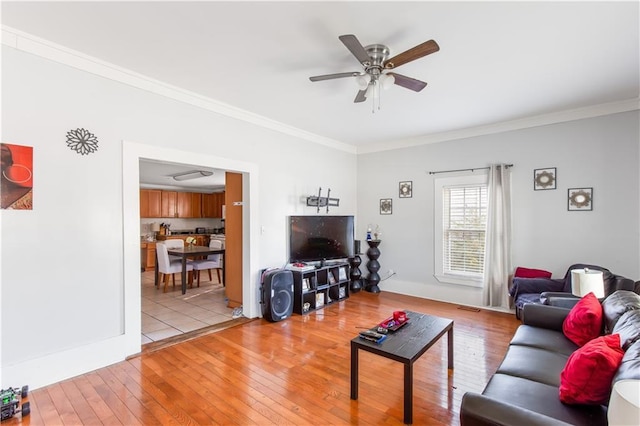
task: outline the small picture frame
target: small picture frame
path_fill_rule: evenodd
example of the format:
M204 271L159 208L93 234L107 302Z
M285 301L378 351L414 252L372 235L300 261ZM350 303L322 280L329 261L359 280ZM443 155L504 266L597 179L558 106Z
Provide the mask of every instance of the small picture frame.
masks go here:
M324 306L325 302L325 298L324 293L317 293L316 296L316 308L323 306Z
M399 183L399 198L412 198L412 181L402 181L400 182Z
M593 210L593 188L568 188L568 211L589 211Z
M339 299L342 299L346 297L346 287L342 286L339 289Z
M392 213L392 199L390 198L386 198L384 199L380 199L380 214L383 215L391 215Z
M340 268L339 269L339 281L346 281L347 279L347 275L346 268L342 267Z
M328 280L329 284L334 284L336 283L336 279L333 271L329 271L328 274Z
M546 168L542 169L534 169L534 190L555 190L557 187L556 168Z
M303 291L307 291L310 290L310 279L308 278L303 278L302 283L302 289Z

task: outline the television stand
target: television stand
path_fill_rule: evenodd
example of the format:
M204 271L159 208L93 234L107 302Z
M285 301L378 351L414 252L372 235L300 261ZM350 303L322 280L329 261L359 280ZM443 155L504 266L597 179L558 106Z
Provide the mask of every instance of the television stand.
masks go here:
M294 282L294 299L293 312L302 315L321 309L331 304L347 299L350 293L350 268L348 264L332 264L334 265L322 266L314 270L306 271L298 271L292 270Z

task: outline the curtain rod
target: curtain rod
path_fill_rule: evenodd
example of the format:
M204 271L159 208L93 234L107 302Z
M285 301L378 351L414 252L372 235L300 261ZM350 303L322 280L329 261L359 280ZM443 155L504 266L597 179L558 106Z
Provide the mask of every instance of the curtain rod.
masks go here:
M458 169L454 170L434 171L427 172L431 175L443 173L460 172L465 171L469 171L473 172L477 170L483 170L490 169L490 167L480 167L476 168ZM504 166L507 168L513 167L513 164L508 164Z

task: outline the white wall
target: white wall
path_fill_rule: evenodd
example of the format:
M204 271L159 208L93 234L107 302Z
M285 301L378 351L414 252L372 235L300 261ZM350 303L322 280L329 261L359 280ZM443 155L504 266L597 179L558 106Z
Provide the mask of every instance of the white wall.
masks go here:
M554 277L562 277L570 264L583 262L605 266L614 272L636 280L640 279L639 230L639 112L622 113L448 142L368 154L358 155L358 236L364 240L367 223L379 223L382 233L380 276L385 277L389 269L396 271L396 275L382 282L380 289L468 305L481 306L480 290L469 287L437 283L434 277L433 243L433 181L435 177L429 171L481 167L500 162L513 164L513 266L542 268L553 272ZM577 187L593 187L593 212L567 212L567 189ZM533 169L557 167L557 190L533 191ZM398 199L398 182L413 180L413 198ZM393 198L393 215L379 215L379 198Z
M638 195L638 116L637 112L362 156L308 141L270 122L255 124L215 112L200 99L189 103L156 94L153 81L134 87L103 76L119 70L60 50L20 39L20 49L2 46L2 141L34 146L34 211L1 211L0 283L2 387L28 384L35 388L118 361L135 352L140 320L132 312L139 304L139 246L140 224L137 211L137 156L170 156L243 171L251 194L247 207L249 251L245 255L249 292L255 296L259 268L282 265L286 258L286 215L315 213L315 209L304 206L304 197L326 187L342 201L334 214L354 214L358 205L357 230L362 240L367 223L379 223L382 229L382 272L393 267L399 275L382 283L382 289L475 305L479 296L469 288L434 286L432 274L432 181L426 171L485 165L497 161L514 162L516 264L549 269L560 275L571 261L597 262L629 277L638 278ZM80 126L98 135L98 152L84 157L66 148L65 133ZM566 212L566 187L594 186L594 212ZM559 190L532 192L533 168L558 167ZM414 180L414 198L399 200L397 196L399 180ZM394 215L379 216L378 199L394 198ZM253 296L245 312L258 309ZM122 81L136 80L131 74L123 73Z
M34 388L115 362L134 352L130 339L139 339L139 320L124 305L139 307L139 259L125 258L125 251L139 257L140 223L137 208L137 183L130 156L140 153L169 153L181 158L200 158L206 162L231 169L236 167L258 178L247 207L256 223L252 223L249 255L252 267L248 272L249 293L257 295L258 273L261 267L281 266L286 260L286 215L316 213L303 205L304 196L316 193L320 185L342 200L335 214L354 214L356 195L355 154L333 149L143 90L3 45L2 58L2 142L34 146L34 209L30 211L2 211L1 292L2 387L24 382ZM81 156L65 146L66 132L81 126L98 136L99 150L87 156ZM260 312L254 296L254 306L245 307L245 312Z

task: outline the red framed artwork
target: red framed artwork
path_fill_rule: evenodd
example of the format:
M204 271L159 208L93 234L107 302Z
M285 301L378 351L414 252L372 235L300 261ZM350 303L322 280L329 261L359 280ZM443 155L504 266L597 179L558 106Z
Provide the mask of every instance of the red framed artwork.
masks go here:
M33 190L33 147L4 143L0 143L1 155L0 174L1 188L0 186L1 209L24 210L32 210L33 200L32 194Z

